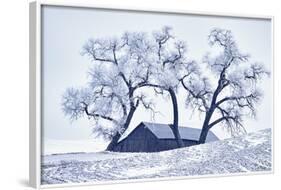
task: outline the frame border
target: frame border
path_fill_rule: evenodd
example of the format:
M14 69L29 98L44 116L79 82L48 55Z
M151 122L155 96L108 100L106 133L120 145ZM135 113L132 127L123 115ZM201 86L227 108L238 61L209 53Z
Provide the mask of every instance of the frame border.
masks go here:
M96 2L90 3L67 1L60 2L53 0L37 0L29 3L29 63L29 108L29 183L32 188L40 189L62 187L71 187L97 185L132 183L157 181L178 180L200 178L224 177L239 176L274 174L274 167L275 147L274 143L275 135L275 108L274 104L275 100L275 64L274 23L274 16L270 15L237 14L231 13L218 12L194 11L178 9L158 9L149 7L115 6L103 5ZM124 11L150 13L190 15L199 16L224 17L230 18L253 19L259 19L270 20L271 24L271 62L272 76L271 81L273 95L272 100L272 131L271 135L272 149L272 167L271 171L257 172L210 175L201 175L176 177L150 178L131 180L121 180L102 182L70 183L65 184L43 185L41 183L41 145L42 109L42 69L42 62L41 58L42 54L42 30L41 32L42 24L42 19L41 14L43 6L54 6L68 8L79 8L96 9L118 11Z
M29 180L30 186L39 189L40 187L41 175L41 171L40 167L41 163L41 154L40 156L41 148L41 34L40 36L41 30L41 2L31 2L29 5L29 52L29 106Z

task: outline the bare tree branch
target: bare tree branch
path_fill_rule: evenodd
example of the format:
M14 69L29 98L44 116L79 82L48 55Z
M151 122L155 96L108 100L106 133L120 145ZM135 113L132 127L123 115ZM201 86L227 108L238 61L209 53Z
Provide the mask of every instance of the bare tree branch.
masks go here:
M249 55L240 53L230 30L225 30L216 28L211 31L208 39L211 46L217 45L222 51L216 57L205 56L203 61L211 70L213 75L212 77L217 79L217 84L213 87L215 88L209 87L206 93L200 94L205 91L196 91L196 88L183 81L182 80L182 85L190 95L188 95L189 100L196 99L192 101L198 106L203 105L205 109L199 109L199 111L205 112L205 117L202 128L202 131L199 142L204 143L208 132L213 126L220 124L225 127L234 135L241 132L245 132L243 125L242 119L247 115L255 116L256 108L256 104L260 101L262 94L257 89L258 81L264 78L262 77L270 74L262 65L249 63ZM198 104L196 100L201 100Z

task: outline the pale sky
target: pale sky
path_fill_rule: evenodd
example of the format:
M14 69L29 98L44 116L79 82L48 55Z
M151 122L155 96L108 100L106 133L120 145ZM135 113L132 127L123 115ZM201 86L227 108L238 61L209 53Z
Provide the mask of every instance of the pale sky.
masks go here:
M88 119L82 119L72 122L63 114L61 107L61 97L67 87L78 87L85 86L87 82L87 72L91 64L89 59L80 55L84 43L90 38L95 38L120 37L124 31L139 31L151 33L152 31L159 30L164 26L171 26L176 37L187 42L189 58L200 62L205 53L212 50L207 41L207 36L212 28L217 27L231 30L240 50L251 55L251 60L263 63L268 70L272 72L271 25L271 21L264 19L254 19L192 15L156 13L79 8L44 6L42 16L42 50L43 72L43 127L42 131L43 147L43 154L59 152L58 147L63 147L65 142L71 147L69 151L96 151L101 150L107 145L100 139L95 139L91 132L91 128ZM258 108L256 119L245 119L245 127L248 132L272 127L272 105L273 96L272 91L272 77L265 80L261 86L264 92L264 97ZM192 116L191 110L186 109L184 105L186 93L181 91L177 94L179 107L179 125L200 128L202 124L203 115L199 117L195 114ZM156 109L162 113L157 115L153 122L164 123L172 123L172 106L170 100L166 100L155 96L151 92L151 97L155 99ZM130 126L131 130L142 121L151 121L150 114L141 107L136 112ZM212 130L218 137L223 138L229 137L225 130L222 130L221 126L216 126Z

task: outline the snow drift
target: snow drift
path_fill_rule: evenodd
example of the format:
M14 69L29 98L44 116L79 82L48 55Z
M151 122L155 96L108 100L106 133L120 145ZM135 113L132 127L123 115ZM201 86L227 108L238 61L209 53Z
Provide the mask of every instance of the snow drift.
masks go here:
M155 178L179 176L218 175L221 174L238 173L267 171L271 171L272 165L271 129L266 129L243 136L190 147L155 153L114 153L110 152L90 153L78 153L51 155L42 157L42 184L80 183L85 182L101 182L119 180Z

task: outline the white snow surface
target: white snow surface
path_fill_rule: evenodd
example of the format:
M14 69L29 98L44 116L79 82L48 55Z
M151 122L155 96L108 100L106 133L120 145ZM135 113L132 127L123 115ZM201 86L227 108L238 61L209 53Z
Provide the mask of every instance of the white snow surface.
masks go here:
M101 182L118 180L139 179L168 177L185 176L216 175L220 175L234 173L259 172L264 171L271 171L272 167L272 162L271 129L263 130L238 137L194 146L155 153L122 153L110 152L88 153L79 153L61 154L42 156L42 184L80 183L85 182Z

